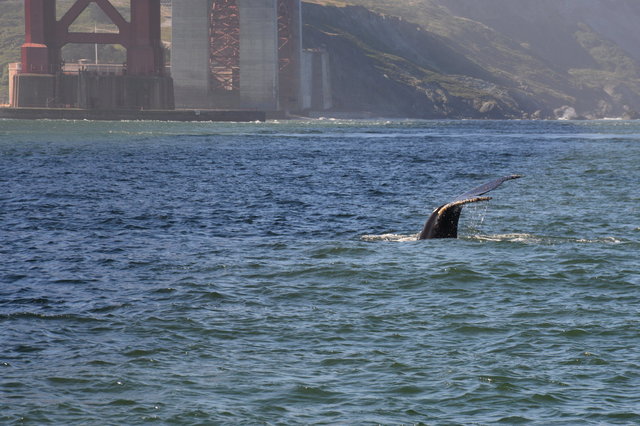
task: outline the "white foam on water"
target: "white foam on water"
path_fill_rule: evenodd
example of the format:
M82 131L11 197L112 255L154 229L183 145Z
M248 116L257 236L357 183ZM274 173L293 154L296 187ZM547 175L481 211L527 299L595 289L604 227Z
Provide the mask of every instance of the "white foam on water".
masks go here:
M591 244L618 244L623 243L626 241L613 237L604 237L592 239L584 238L571 238L551 236L545 236L522 233L510 233L508 234L482 235L476 235L464 237L465 239L494 242L514 242L532 244L537 244L552 245L566 243Z
M389 233L390 234L372 235L363 235L360 240L372 242L382 241L397 242L401 242L416 241L418 237L418 234L404 235Z

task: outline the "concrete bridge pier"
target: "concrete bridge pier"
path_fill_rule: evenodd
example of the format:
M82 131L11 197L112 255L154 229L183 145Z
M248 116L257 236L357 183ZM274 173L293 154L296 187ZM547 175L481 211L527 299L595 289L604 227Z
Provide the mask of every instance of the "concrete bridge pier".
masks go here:
M279 91L278 82L279 65L278 46L278 15L277 0L239 0L240 32L240 98L242 107L276 112L279 108L278 95Z

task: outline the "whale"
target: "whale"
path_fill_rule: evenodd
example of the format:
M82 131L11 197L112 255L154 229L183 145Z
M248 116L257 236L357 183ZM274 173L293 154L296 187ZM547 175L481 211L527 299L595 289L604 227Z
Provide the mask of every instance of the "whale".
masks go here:
M458 224L462 208L467 204L491 200L493 197L487 197L483 195L497 188L505 181L521 178L522 175L513 174L490 181L460 195L450 202L442 205L435 209L427 220L422 230L418 236L418 240L445 238L457 238L458 234Z

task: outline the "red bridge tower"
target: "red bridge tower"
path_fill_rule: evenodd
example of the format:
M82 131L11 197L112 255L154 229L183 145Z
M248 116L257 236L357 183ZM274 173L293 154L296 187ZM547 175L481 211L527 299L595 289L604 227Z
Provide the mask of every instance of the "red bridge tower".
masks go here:
M130 22L126 21L109 0L76 0L59 21L56 16L56 0L25 0L25 42L22 47L21 72L12 78L12 107L44 107L49 108L72 107L84 109L174 109L173 82L170 76L165 75L164 53L161 38L160 24L161 18L160 0L130 0ZM68 43L103 44L120 44L127 49L127 65L116 72L103 72L97 67L78 68L74 71L62 69L61 49ZM118 33L99 33L71 32L70 27L91 3L95 3L118 29Z
M109 0L77 0L60 20L56 21L56 0L25 0L25 43L22 47L22 72L33 74L54 74L61 70L61 48L68 43L107 44L120 44L127 49L127 72L132 75L162 75L164 71L164 62L160 31L160 0L131 0L131 22L127 22ZM119 32L115 34L70 32L69 28L78 17L92 2L97 4L118 28Z

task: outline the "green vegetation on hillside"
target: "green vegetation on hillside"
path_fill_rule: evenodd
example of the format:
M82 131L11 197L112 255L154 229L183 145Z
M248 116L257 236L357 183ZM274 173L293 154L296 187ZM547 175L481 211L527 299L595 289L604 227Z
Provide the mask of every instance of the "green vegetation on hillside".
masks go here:
M8 64L14 62L20 61L20 48L24 40L23 2L16 0L14 1L6 1L0 2L0 104L8 102Z
M610 38L615 36L629 49L639 45L630 41L640 39L640 33L633 24L637 17L622 15L632 10L640 11L632 0L617 0L627 8L611 8L606 1L592 1L570 0L566 2L517 0L371 0L305 0L310 3L341 8L351 5L361 6L387 16L396 16L443 40L450 49L490 74L491 78L480 78L489 83L495 83L503 93L511 93L524 112L533 113L531 107L542 107L544 116L551 116L554 110L568 104L588 116L618 115L640 109L640 48L631 54ZM453 86L446 83L452 77L450 72L446 76L435 77L435 82L465 96L471 96L478 81L455 77ZM624 33L611 28L622 21L626 20ZM472 70L456 74L474 77ZM600 31L608 31L608 36L583 22L596 25ZM356 32L358 28L342 28L343 32ZM440 55L438 62L446 59ZM416 74L417 79L424 78Z
M378 15L360 7L338 7L307 4L303 9L303 17L305 24L305 43L307 47L325 47L330 53L334 104L337 111L365 111L375 115L426 118L463 117L488 118L521 117L522 113L511 93L498 86L499 79L451 47L441 38L397 17Z

